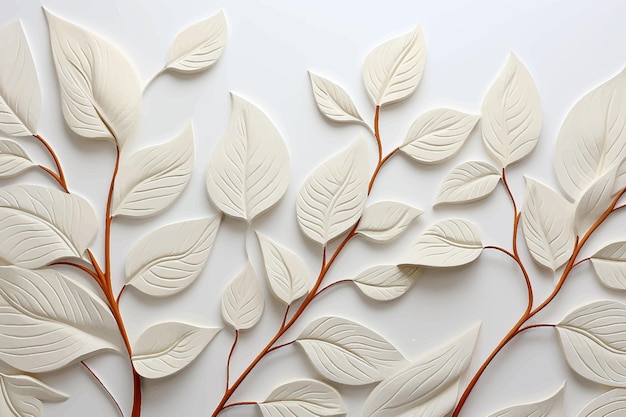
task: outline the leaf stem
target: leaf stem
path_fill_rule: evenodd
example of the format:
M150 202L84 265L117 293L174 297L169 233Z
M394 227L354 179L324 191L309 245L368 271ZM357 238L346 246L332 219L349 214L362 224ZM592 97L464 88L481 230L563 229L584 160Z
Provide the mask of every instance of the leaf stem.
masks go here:
M346 283L351 283L354 281L350 279L344 279L337 281L333 282L322 288L315 294L314 298L315 298L322 294L322 293L335 286Z
M124 417L124 414L118 402L115 398L112 393L106 386L103 382L91 368L87 365L85 361L81 361L81 363L84 367L93 377L105 391L108 395L115 405L119 413L122 417Z
M226 381L225 392L227 392L229 388L230 382L230 372L231 362L237 343L239 339L239 330L235 330L235 333L233 342L228 356L226 370Z
M236 402L224 406L223 409L225 409L237 406L248 405L257 405L257 402Z
M59 184L63 188L65 192L69 193L69 191L66 180L65 176L62 169L61 164L56 154L52 148L46 140L41 136L36 134L32 136L37 139L46 149L54 161L57 169L58 174L43 165L39 165L39 167L52 176Z
M279 345L275 346L268 350L268 353L272 352L281 348L294 344L296 341L297 340L292 340L292 341Z

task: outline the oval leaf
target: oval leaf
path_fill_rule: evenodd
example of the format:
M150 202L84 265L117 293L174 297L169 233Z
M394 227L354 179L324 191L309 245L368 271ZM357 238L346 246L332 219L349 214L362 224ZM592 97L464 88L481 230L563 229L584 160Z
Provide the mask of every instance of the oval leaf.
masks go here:
M152 326L145 330L134 345L132 359L135 370L144 378L155 379L172 375L184 369L201 353L213 338L221 329L197 326L181 322L164 322Z
M484 198L493 192L501 178L500 171L487 162L477 161L471 161L462 164L453 169L453 171L448 174L439 190L436 200L436 204L449 203L462 203L475 201Z
M380 106L405 99L413 93L422 77L425 64L425 45L423 35L419 26L407 33L383 43L370 52L365 61L363 68L363 77L366 89L371 99L375 105Z
M36 134L37 127L41 106L41 93L34 63L21 23L16 21L0 29L0 132L13 136L30 136Z
M515 55L511 53L503 70L489 90L482 104L482 132L483 142L490 155L504 167L525 157L534 149L540 134L542 123L542 110L540 98L534 81L528 71Z
M148 295L160 297L173 295L187 288L200 274L206 262L216 236L220 221L220 215L209 218L186 221L169 225L158 229L141 239L129 252L126 265L126 271L127 285L131 286Z
M62 368L98 351L106 350L123 351L124 347L116 322L107 304L86 288L53 270L41 270L33 271L15 267L0 267L0 360L19 370L33 373L53 371Z
M352 280L357 287L367 296L375 300L382 301L386 301L396 299L405 293L412 285L420 274L421 270L419 267L410 265L382 265L370 268L364 271Z
M144 217L159 213L173 203L187 185L193 171L194 155L194 141L192 128L190 124L173 139L158 145L142 149L126 157L122 155L113 193L112 208L113 216Z
M351 385L364 385L380 381L408 362L397 349L381 336L366 327L343 318L333 317L324 317L314 321L306 327L296 340L298 344L302 347L316 370L325 377L335 382Z
M473 261L481 254L483 247L478 229L470 222L460 219L446 219L435 224L425 231L414 244L409 254L402 263L406 264L437 267L449 267L463 265Z
M478 121L480 117L463 113L450 109L436 109L427 112L420 116L412 125L400 150L417 161L425 163L439 163L452 157L459 151Z
M0 190L0 242L0 258L9 263L27 268L38 268L63 258L81 258L87 247L94 240L98 227L98 219L92 206L84 199L75 194L70 194L54 189L32 185L13 185Z
M523 233L526 244L534 260L541 265L554 271L567 262L574 249L576 237L574 230L574 211L572 205L551 189L529 178L526 178L526 193L521 216Z
M232 94L232 112L227 128L210 161L207 173L207 188L209 196L215 205L225 214L251 222L254 218L274 205L280 200L286 191L290 177L289 155L279 132L270 120L260 109L238 96Z
M339 394L336 390L328 385L318 381L312 380L297 380L282 385L274 389L266 399L258 405L264 417L341 417L346 415L346 410Z
M537 402L518 405L506 408L495 413L489 415L489 417L563 417L564 393L564 384L555 394L548 398Z
M619 416L626 413L626 389L614 389L596 398L587 405L576 417L596 417Z
M24 375L16 375L5 373L3 370L0 375L0 408L3 412L3 417L43 417L43 411L42 401L51 402L58 402L63 401L69 398L66 394L60 392L32 377Z
M365 208L363 214L356 231L359 234L374 241L383 242L388 242L398 237L406 230L410 223L420 215L422 211L401 203L392 201L382 201L374 204Z
M346 91L339 85L325 78L315 74L309 71L310 80L316 104L320 112L325 116L331 120L339 122L355 122L364 123L364 122L352 100Z
M626 289L626 242L621 241L609 244L591 256L590 260L596 275L602 284L610 288L623 290Z
M325 246L329 241L347 230L357 222L361 215L367 195L369 165L366 140L360 137L347 149L327 161L313 172L307 179L299 194L297 202L297 220L302 231L311 239Z
M56 16L44 9L48 22L52 51L61 93L63 115L68 126L77 134L86 138L113 140L121 148L134 132L140 115L142 90L140 80L135 69L128 59L112 44L89 32Z
M0 177L2 178L14 176L31 167L35 166L26 152L18 143L8 140L0 140Z
M221 300L222 318L236 330L244 330L253 327L261 318L264 308L264 299L261 287L257 279L251 264L249 262L246 266L230 284L224 293Z
M626 387L626 343L623 336L626 331L626 306L617 302L604 300L590 303L576 309L565 317L556 327L567 362L573 370L586 379L605 385L622 388Z
M221 57L227 38L227 25L223 10L215 15L193 25L185 29L176 37L171 48L169 58L165 68L185 73L192 73L204 70L209 68Z
M575 223L576 231L579 236L583 236L590 228L611 205L613 198L613 188L615 180L616 169L614 168L609 170L590 185L588 189L583 192L576 204L575 215L574 219Z
M270 287L274 295L288 305L308 293L310 286L310 280L309 273L303 262L297 255L274 242L268 238L257 232L257 234L262 252L266 272Z

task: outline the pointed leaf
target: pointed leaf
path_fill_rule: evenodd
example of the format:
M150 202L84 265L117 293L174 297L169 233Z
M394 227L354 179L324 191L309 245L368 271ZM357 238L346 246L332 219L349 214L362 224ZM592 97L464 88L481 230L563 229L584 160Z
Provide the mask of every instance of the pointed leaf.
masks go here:
M626 389L614 389L596 398L588 404L585 407L576 417L598 417L619 416L626 413Z
M490 415L489 417L562 417L563 415L564 396L563 385L555 394L550 397L540 401L532 403L518 405L506 408Z
M612 202L613 198L613 189L616 171L614 168L609 170L590 185L590 187L582 193L576 204L575 215L575 225L576 231L579 236L583 236L601 215L608 209Z
M397 298L404 294L411 286L420 274L421 270L419 267L408 265L382 265L370 268L364 271L353 279L354 284L367 296L375 300L384 301L392 300Z
M615 242L608 245L601 249L589 258L596 275L602 284L610 288L623 290L626 289L626 242Z
M361 220L357 229L357 233L364 236L369 239L380 242L387 242L397 238L405 231L412 221L422 214L422 211L401 203L393 201L385 201L376 203L365 208Z
M262 290L251 264L249 262L246 266L230 284L224 293L221 300L222 318L236 330L244 330L253 327L261 318L264 308L264 299Z
M263 417L341 417L346 415L346 410L339 394L336 390L328 385L318 381L312 380L298 380L286 383L274 389L266 399L265 401L258 403L260 409Z
M3 417L43 417L43 410L42 401L53 402L58 402L66 400L68 396L54 389L40 381L30 376L9 374L4 372L0 372L0 409Z
M35 165L20 144L13 141L0 139L0 178L10 177L20 173L25 170Z
M453 171L448 174L439 190L436 200L436 204L449 203L462 203L475 201L484 198L493 192L501 178L501 174L499 170L487 162L477 161L471 161L462 164L453 169Z
M310 79L315 101L320 112L325 116L331 120L339 122L350 122L365 123L360 115L348 93L339 85L330 80L309 71Z

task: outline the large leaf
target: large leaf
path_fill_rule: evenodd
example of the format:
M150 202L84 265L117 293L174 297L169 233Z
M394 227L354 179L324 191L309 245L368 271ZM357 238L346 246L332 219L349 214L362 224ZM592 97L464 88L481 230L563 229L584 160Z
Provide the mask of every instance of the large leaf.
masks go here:
M69 396L54 389L40 381L32 377L24 375L17 375L13 372L8 372L0 368L0 412L3 417L43 417L43 410L42 401L51 402L58 402L66 400Z
M243 330L248 329L257 324L261 317L264 309L264 299L261 287L257 279L251 264L248 262L246 266L229 285L222 296L221 303L222 318L236 330Z
M365 208L363 214L356 231L357 233L377 242L386 242L395 239L405 232L410 223L420 215L422 211L401 203L393 201L383 201L374 204Z
M16 175L29 168L35 166L35 165L20 144L13 141L7 140L0 140L0 178L9 177Z
M263 402L257 403L260 409L263 417L341 417L346 415L346 410L339 394L336 390L328 385L318 381L312 380L298 380L286 383L274 389Z
M323 115L331 120L339 122L352 122L365 123L360 115L348 93L339 85L319 75L309 72L311 84L316 104L319 110Z
M446 177L441 186L436 199L436 204L449 203L462 203L475 201L484 198L493 192L501 178L501 174L499 170L488 163L480 161L472 161L461 164L452 170Z
M14 185L0 189L0 258L6 262L27 268L38 268L63 258L80 258L97 233L98 223L95 211L87 201L75 194L68 194L55 189L32 185Z
M614 389L596 398L584 407L584 408L576 417L599 417L620 416L626 414L626 389Z
M369 268L361 273L353 279L354 284L367 296L375 300L384 301L392 300L401 296L409 289L421 272L421 268L410 265L382 265Z
M75 133L86 138L113 140L120 148L134 133L140 114L142 90L140 80L135 69L128 59L112 44L88 31L64 20L45 10L49 28L52 51L61 93L62 108L66 123Z
M207 173L207 189L212 202L225 214L251 222L257 216L270 208L280 200L286 191L290 177L289 155L280 134L269 118L256 106L236 95L232 95L232 112L227 128L210 161Z
M626 290L626 242L622 241L620 242L614 242L601 249L591 256L590 260L596 275L602 284L610 288Z
M563 417L564 384L557 392L548 398L537 402L517 405L503 409L497 412L490 414L489 417Z
M614 197L613 192L616 172L615 168L610 169L595 181L582 193L576 204L574 219L576 231L579 236L583 236L590 228L609 207Z
M107 304L86 288L53 270L41 270L33 271L15 267L0 267L0 359L13 367L26 372L44 372L57 370L98 351L107 350L123 351L124 347L116 322Z

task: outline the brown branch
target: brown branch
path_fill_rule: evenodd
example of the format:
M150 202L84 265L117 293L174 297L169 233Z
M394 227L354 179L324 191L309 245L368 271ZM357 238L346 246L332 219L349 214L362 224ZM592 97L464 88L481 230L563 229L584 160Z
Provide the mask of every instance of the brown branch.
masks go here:
M63 188L65 192L69 193L69 191L65 177L59 160L56 154L52 148L45 139L41 136L36 134L32 136L37 139L46 149L54 161L57 169L58 174L43 165L38 166L45 171L53 177L59 184Z
M233 342L227 359L225 392L227 392L229 388L230 382L230 372L231 362L237 343L239 339L239 330L235 330L235 334Z

